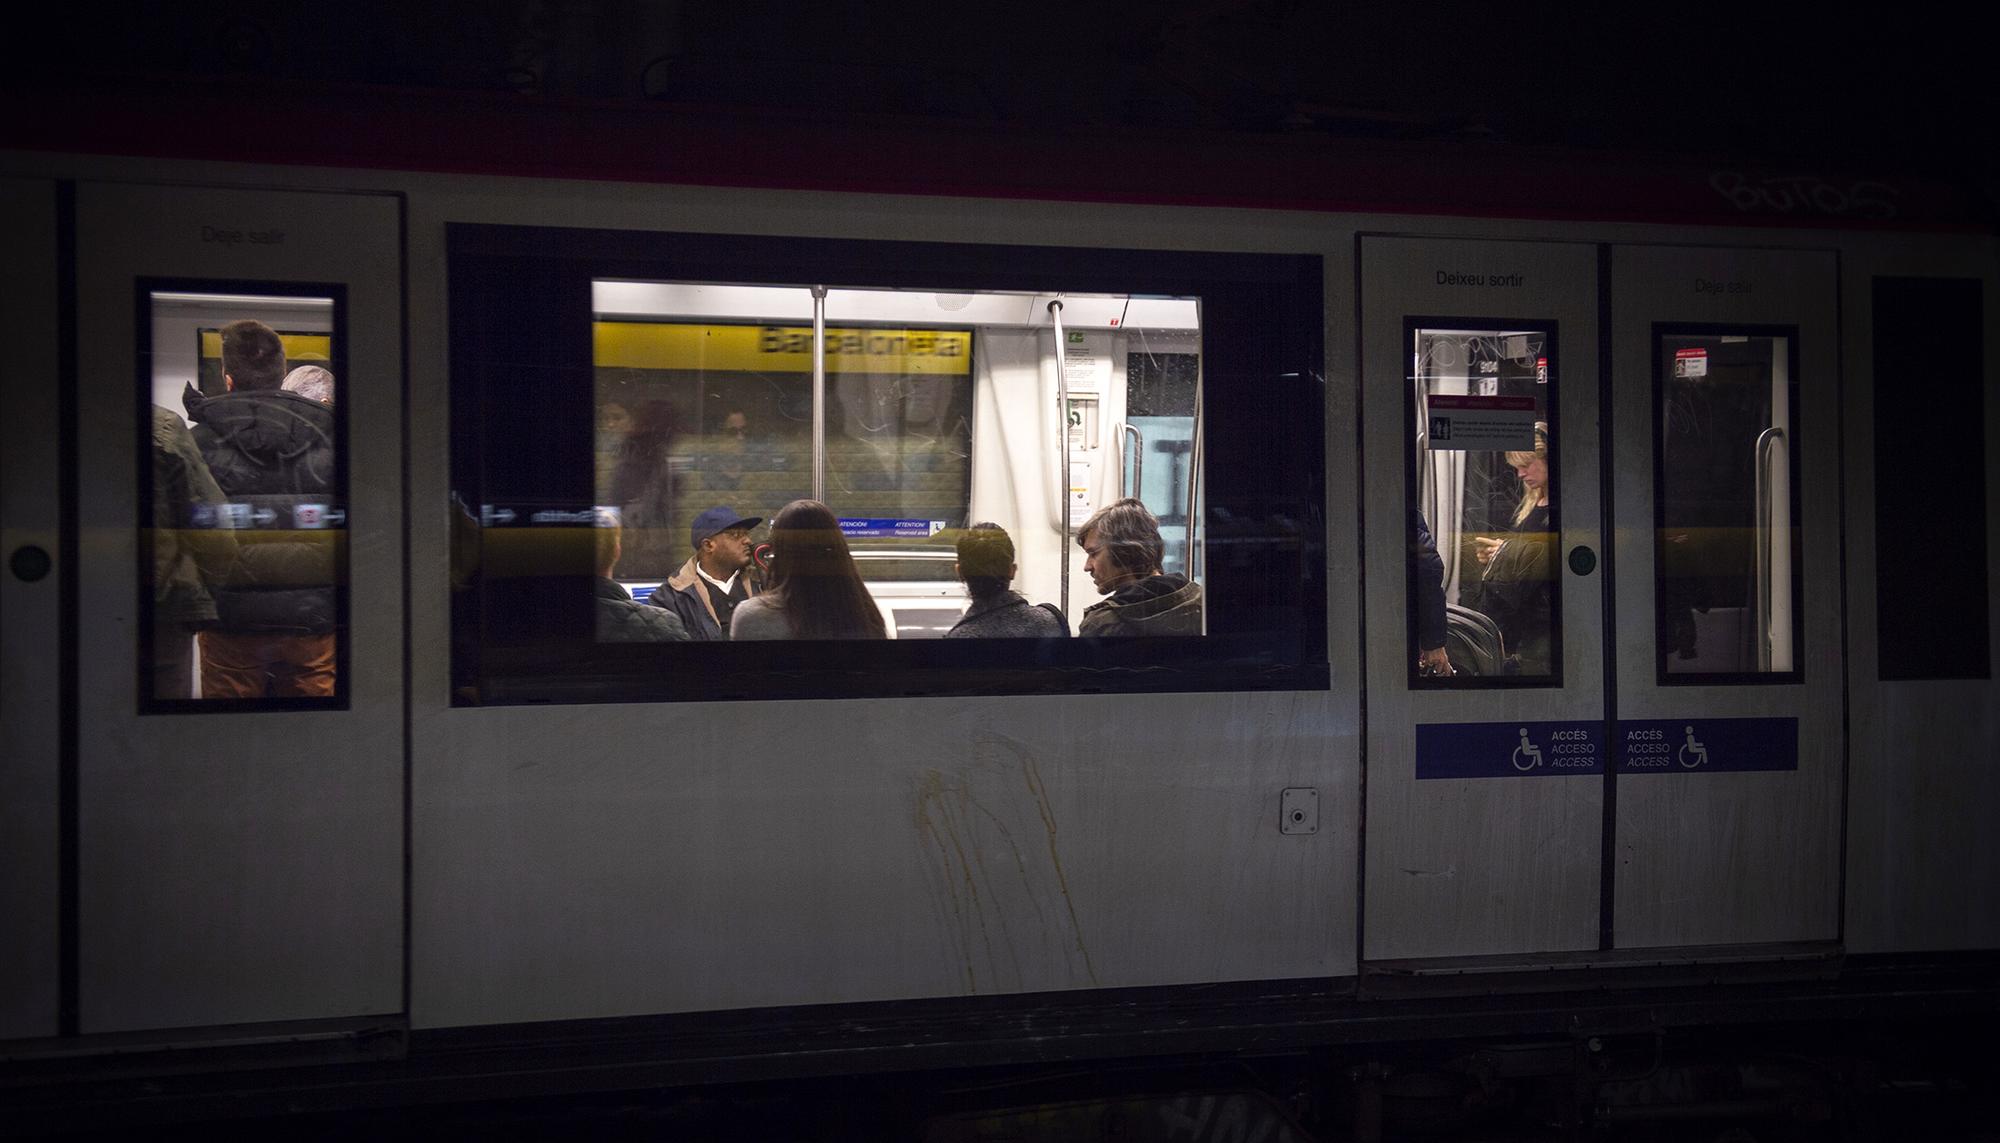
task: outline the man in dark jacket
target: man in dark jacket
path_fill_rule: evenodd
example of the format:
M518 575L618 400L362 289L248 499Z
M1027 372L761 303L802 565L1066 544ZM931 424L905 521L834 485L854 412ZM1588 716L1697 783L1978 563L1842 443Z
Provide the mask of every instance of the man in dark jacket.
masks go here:
M972 525L957 539L955 571L966 586L971 602L963 617L947 634L945 638L1006 637L1015 638L1068 637L1069 629L1060 611L1050 604L1034 605L1009 586L1017 570L1012 539L998 524L983 522Z
M153 698L170 700L194 698L194 640L197 632L213 626L218 618L213 589L228 580L238 553L233 533L221 528L218 516L225 498L208 469L181 415L155 404L152 409L151 437L153 526L148 538L152 562L153 616Z
M1126 497L1100 509L1080 528L1076 540L1086 553L1085 569L1099 592L1110 597L1084 610L1077 632L1085 636L1167 636L1203 634L1204 623L1202 588L1181 575L1167 575L1162 572L1164 549L1156 518L1138 499Z
M1409 577L1408 581L1409 605L1415 612L1417 635L1417 669L1423 674L1447 677L1456 674L1446 650L1447 633L1446 602L1443 590L1444 567L1427 522L1419 510L1412 505L1408 510Z
M614 573L621 554L621 526L614 513L600 510L595 532L596 575L593 590L597 641L606 643L667 642L689 641L688 632L678 615L670 609L646 606L635 601L625 587L614 579Z
M260 321L237 321L220 330L226 395L205 397L190 385L183 397L203 459L227 500L223 519L236 531L240 556L234 573L214 590L218 626L200 635L203 697L329 697L335 694L338 534L325 528L336 481L333 411L329 406L280 388L286 372L285 350L278 334Z
M759 592L751 574L751 532L762 518L742 518L732 509L719 505L701 512L692 524L690 537L695 555L653 593L648 603L677 613L690 638L697 641L720 641L728 639L730 618L736 606Z

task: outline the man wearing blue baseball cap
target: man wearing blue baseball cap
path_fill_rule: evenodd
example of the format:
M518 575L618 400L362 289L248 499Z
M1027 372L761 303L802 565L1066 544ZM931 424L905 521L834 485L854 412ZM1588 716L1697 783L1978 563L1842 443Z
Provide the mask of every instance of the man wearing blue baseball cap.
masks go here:
M650 597L650 602L678 613L692 640L727 640L731 616L736 606L757 593L757 586L751 580L751 530L761 523L761 517L742 518L731 507L715 506L700 513L693 522L690 537L694 555Z

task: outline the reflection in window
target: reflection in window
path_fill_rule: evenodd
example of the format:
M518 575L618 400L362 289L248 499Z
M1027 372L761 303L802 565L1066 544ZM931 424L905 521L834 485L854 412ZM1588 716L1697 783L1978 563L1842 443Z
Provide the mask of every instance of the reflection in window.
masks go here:
M600 573L639 603L675 610L691 640L874 637L875 624L853 615L772 626L770 612L809 589L783 587L799 566L814 566L814 588L829 588L818 610L843 610L845 594L826 581L853 577L890 638L1068 635L1086 605L1117 606L1130 583L1164 577L1199 581L1198 334L1194 300L1066 294L1060 357L1048 298L1024 293L832 289L661 282L599 281L594 287L595 489L601 517L616 518L620 538L615 574ZM1096 511L1129 495L1145 504L1162 559L1096 597L1075 532ZM970 591L959 547L974 526L1003 536L1013 555L1004 585L986 568ZM822 337L823 389L815 389L815 336ZM1067 406L1058 420L1058 388L1066 388ZM834 523L821 528L819 504Z
M148 294L145 428L152 458L142 480L146 622L142 639L145 706L155 709L195 700L338 700L342 694L340 674L346 517L337 424L336 298L155 290Z
M1559 524L1553 429L1553 329L1423 329L1411 323L1414 477L1407 527L1412 679L1556 681L1559 661L1556 573Z
M1658 334L1656 362L1660 398L1658 467L1657 646L1662 676L1668 680L1723 676L1788 674L1797 668L1800 633L1794 610L1798 578L1793 417L1795 386L1790 338L1687 331Z

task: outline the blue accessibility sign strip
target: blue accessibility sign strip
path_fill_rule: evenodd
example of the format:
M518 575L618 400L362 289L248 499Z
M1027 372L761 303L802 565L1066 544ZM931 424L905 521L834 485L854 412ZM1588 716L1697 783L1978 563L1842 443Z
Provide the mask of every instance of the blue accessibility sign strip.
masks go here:
M843 535L850 538L892 537L909 538L927 538L946 528L946 522L939 520L871 519L841 518L839 522Z
M1603 775L1605 763L1604 734L1602 722L1511 722L1419 724L1415 727L1416 777L1421 780Z
M1653 720L1619 720L1618 768L1621 773L1683 774L1705 772L1790 771L1798 770L1798 722L1797 718L1692 718Z

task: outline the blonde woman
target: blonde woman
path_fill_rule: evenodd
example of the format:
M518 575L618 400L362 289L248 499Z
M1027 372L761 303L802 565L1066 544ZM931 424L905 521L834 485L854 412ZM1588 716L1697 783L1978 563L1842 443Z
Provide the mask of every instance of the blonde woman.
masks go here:
M1505 459L1518 475L1523 491L1513 517L1510 535L1503 537L1474 537L1475 559L1483 566L1481 608L1500 626L1512 670L1523 675L1551 674L1551 611L1556 537L1551 525L1553 504L1548 469L1548 426L1538 421L1534 427L1534 449L1506 452Z

